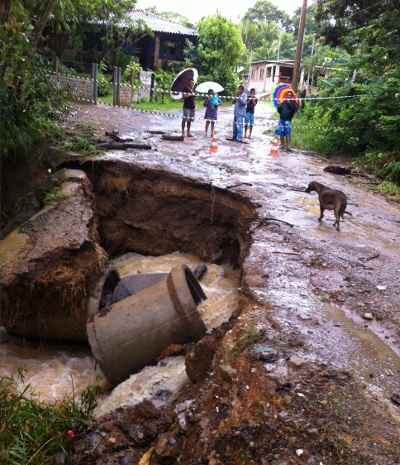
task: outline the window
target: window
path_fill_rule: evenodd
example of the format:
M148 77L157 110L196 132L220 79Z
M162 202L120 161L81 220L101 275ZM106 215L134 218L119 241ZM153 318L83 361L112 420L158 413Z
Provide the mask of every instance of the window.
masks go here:
M266 77L269 78L271 77L272 69L271 67L267 67L266 72Z
M166 59L174 59L178 57L178 47L176 42L167 40L166 41L162 41L160 47L160 57Z

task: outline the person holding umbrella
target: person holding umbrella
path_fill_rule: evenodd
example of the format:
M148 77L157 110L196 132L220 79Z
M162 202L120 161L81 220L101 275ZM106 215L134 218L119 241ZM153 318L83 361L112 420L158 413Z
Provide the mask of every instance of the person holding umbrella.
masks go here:
M278 106L277 110L280 116L279 124L277 129L276 134L280 136L282 150L290 151L291 136L292 130L292 120L294 116L298 110L298 106L297 102L296 97L292 89L289 89L286 94L283 101Z
M182 130L182 138L185 134L185 126L187 126L187 137L193 137L191 133L191 125L194 120L195 116L195 100L194 87L195 83L194 79L189 79L187 86L184 87L183 92L183 107Z

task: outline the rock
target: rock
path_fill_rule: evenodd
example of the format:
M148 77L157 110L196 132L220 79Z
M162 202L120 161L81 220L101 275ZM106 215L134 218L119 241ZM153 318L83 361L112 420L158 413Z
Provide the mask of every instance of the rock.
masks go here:
M172 356L184 355L186 350L186 346L179 344L171 344L161 353L158 359L159 361Z
M253 359L260 360L269 364L271 364L275 362L279 359L279 353L275 350L265 345L257 345L253 347L252 352Z
M369 312L363 314L363 318L366 320L373 320L374 318L372 313L367 313Z
M400 407L400 393L394 393L391 397L391 401L396 405Z
M226 363L219 365L219 370L222 377L225 381L230 383L234 380L237 375L237 372L235 368L233 368L230 364Z
M0 344L2 344L8 342L9 338L9 335L5 327L0 326Z
M217 346L217 337L208 334L195 344L187 353L185 359L185 365L187 374L190 380L194 383L200 382L204 379L211 368L214 356Z
M352 174L352 170L349 168L336 165L330 165L324 168L324 172L328 172L333 174L344 175L350 175Z
M185 384L189 382L185 369L185 362L183 357L173 357L164 360L155 366L149 366L145 368L138 373L133 375L126 381L117 386L110 395L98 401L98 405L95 410L94 414L96 418L103 416L112 412L121 407L132 407L146 400L153 402L156 407L164 406L172 402L175 396Z
M293 367L298 368L305 364L306 362L306 360L305 359L298 356L291 356L289 360L289 365L291 365Z
M86 341L87 302L93 282L105 269L106 253L98 244L99 240L93 204L93 196L90 182L85 173L78 170L63 170L56 175L56 185L48 195L49 203L39 212L0 242L0 320L10 333L34 338L79 341Z
M161 435L157 441L155 447L155 452L159 457L166 458L172 458L176 457L179 453L178 443L173 433L168 432Z
M159 434L167 431L172 423L172 416L168 408L163 408L157 409L151 401L145 401L135 406L119 410L106 418L111 418L114 425L117 425L124 434L138 447L147 447L156 439Z

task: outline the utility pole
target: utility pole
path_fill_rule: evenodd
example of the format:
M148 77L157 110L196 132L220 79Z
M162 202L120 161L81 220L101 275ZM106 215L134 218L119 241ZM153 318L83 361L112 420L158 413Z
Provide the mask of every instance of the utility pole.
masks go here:
M292 86L295 92L298 90L298 84L300 73L301 62L303 47L305 27L307 8L307 0L303 0L303 4L302 6L299 26L297 47L296 54L296 59L294 69L292 82Z
M281 60L280 59L280 54L281 44L282 32L280 32L279 35L278 45L277 56L277 61Z

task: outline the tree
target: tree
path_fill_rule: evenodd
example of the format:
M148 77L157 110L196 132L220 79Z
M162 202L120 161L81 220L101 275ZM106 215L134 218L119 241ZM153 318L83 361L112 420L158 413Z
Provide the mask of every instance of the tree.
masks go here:
M309 139L331 152L346 152L365 156L363 160L389 181L400 183L400 157L398 149L400 142L400 102L398 96L400 85L400 13L397 0L384 0L380 2L363 0L319 0L317 19L325 42L334 47L334 52L325 52L327 56L331 55L330 67L340 62L339 71L320 81L320 95L330 97L354 96L354 98L323 101L308 106L303 114L311 135ZM348 54L340 53L339 45L345 49Z
M244 21L267 22L271 22L275 23L282 29L289 31L293 30L293 25L291 20L288 14L278 8L269 1L267 0L257 0L254 6L249 9L246 13L244 17Z
M265 0L258 0L254 6L248 10L240 24L242 36L244 42L249 53L247 57L251 60L272 59L276 59L278 55L282 58L294 58L296 45L292 30L293 26L292 22L288 15L270 2Z
M29 151L30 143L36 142L41 136L45 135L52 126L51 122L60 107L61 101L48 79L46 63L39 51L45 29L50 27L60 30L68 30L81 22L88 22L97 20L117 22L135 5L135 0L109 0L105 2L100 0L13 0L0 2L0 125L1 155L11 152L18 152L22 147Z
M198 67L201 73L223 85L228 92L232 92L237 80L236 70L245 49L238 26L222 16L217 15L203 18L198 25L198 33L199 35L197 47L189 49L189 59L194 65Z
M318 23L316 18L318 10L317 4L312 4L308 6L307 11L305 29L305 34L316 34L319 32L318 27ZM296 37L298 33L299 24L300 22L301 8L298 8L295 12L291 20L293 25L293 32Z
M194 27L194 24L185 16L179 13L170 11L158 11L156 7L155 7L150 8L145 10L148 11L161 17L166 19L180 24L186 27Z

